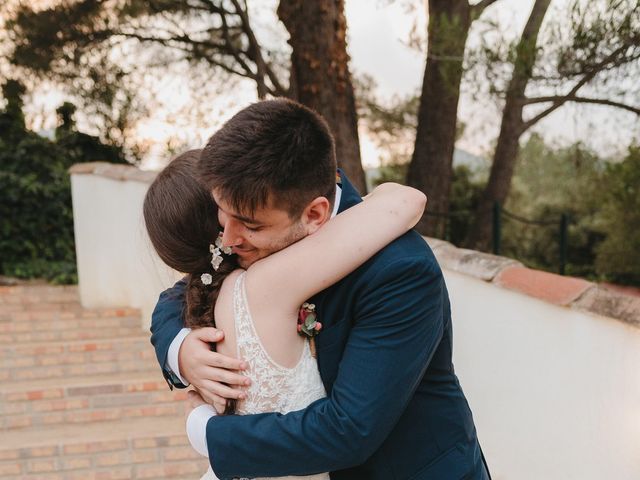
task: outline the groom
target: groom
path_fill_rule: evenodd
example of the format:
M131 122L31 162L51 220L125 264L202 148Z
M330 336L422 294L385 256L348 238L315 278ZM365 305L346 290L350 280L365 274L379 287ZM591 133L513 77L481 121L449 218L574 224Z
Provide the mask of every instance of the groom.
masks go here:
M284 415L275 413L211 417L206 426L206 441L213 470L220 479L304 475L330 471L332 479L484 480L490 478L478 442L471 412L453 369L451 313L443 275L429 247L417 233L409 232L388 246L347 277L311 299L324 326L316 339L318 366L328 396L299 411ZM241 111L210 139L200 158L201 179L219 203L224 245L232 245L243 268L301 239L300 215L311 199L324 195L339 213L362 200L342 172L336 187L334 142L326 124L318 114L294 102L279 99L256 103ZM223 333L210 328L191 331L182 327L184 281L161 294L151 322L152 341L168 384L181 388L191 382L207 400L220 404L226 398L238 398L246 378L241 375L242 362L212 352L209 343L222 338ZM302 264L299 275L306 275Z

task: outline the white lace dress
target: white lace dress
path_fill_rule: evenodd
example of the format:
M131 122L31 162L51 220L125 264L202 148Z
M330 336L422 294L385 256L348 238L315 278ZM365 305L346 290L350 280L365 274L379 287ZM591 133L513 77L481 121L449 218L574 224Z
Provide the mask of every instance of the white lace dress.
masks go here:
M296 366L289 368L281 366L271 358L263 346L255 329L248 306L245 287L245 271L237 278L234 288L234 316L238 357L247 361L250 367L246 374L252 382L246 393L247 397L245 401L239 404L238 414L253 414L269 412L286 413L303 409L311 403L326 396L325 390L318 371L316 359L312 356L308 340L305 344L302 355ZM285 479L328 480L330 476L326 473L302 477L277 477ZM200 480L218 480L211 468Z

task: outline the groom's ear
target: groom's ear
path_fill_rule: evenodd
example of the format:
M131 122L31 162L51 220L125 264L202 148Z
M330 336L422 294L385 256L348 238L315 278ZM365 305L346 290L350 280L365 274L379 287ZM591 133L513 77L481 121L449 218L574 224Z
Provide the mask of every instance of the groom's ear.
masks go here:
M311 234L318 230L323 224L330 219L331 213L331 207L329 201L326 197L317 197L309 203L305 208L301 216L301 221L306 228L307 234Z

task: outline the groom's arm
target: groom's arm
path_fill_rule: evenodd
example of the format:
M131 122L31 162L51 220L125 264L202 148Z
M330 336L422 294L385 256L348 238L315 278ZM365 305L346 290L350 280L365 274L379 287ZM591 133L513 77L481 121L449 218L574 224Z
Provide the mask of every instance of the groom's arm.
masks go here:
M151 333L151 342L155 348L157 358L164 376L170 387L184 388L191 383L207 401L221 411L225 409L226 399L237 399L244 394L241 386L246 386L247 378L240 373L247 366L242 360L222 355L212 350L212 345L223 339L224 333L213 327L203 327L192 330L184 328L183 313L185 302L186 281L183 279L161 294L152 316Z
M274 413L242 416L222 416L211 418L207 424L207 442L210 460L217 476L223 479L239 477L302 475L338 470L361 464L376 451L394 427L414 393L443 334L444 278L435 260L420 256L397 260L385 266L369 283L355 305L356 321L350 333L330 396L313 403L304 410L284 415Z
M186 282L183 278L173 286L161 293L152 315L151 330L151 342L155 349L157 359L161 368L162 372L170 387L184 388L188 385L180 378L177 355L181 340L179 336L184 338L183 323L184 294L186 286ZM170 363L170 349L172 360Z

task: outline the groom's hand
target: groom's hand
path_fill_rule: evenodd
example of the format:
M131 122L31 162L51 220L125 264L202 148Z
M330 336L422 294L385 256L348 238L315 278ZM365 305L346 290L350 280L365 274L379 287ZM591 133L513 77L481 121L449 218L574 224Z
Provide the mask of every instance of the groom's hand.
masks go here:
M241 387L245 387L250 384L250 380L238 372L247 369L246 362L211 351L211 344L222 341L224 335L222 331L212 327L204 327L202 328L194 329L186 336L179 349L178 359L180 374L193 385L207 402L223 409L227 399L245 399L245 394Z

